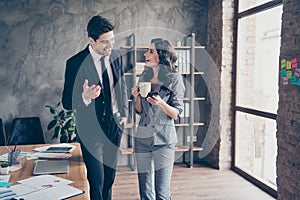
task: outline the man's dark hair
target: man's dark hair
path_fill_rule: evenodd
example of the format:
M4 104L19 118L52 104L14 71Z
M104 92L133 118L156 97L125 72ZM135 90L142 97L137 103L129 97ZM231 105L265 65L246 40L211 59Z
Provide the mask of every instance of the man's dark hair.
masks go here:
M100 36L101 35L108 32L113 30L114 28L114 26L106 19L98 15L92 17L88 23L87 28L88 37L90 37L94 39L96 41Z

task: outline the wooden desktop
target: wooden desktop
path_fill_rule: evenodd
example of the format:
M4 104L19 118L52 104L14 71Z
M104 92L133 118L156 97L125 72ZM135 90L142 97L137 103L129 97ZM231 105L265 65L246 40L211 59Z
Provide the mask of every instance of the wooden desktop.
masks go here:
M76 147L72 152L72 157L68 159L69 161L69 174L54 174L56 176L67 179L73 181L72 186L84 191L84 193L73 197L68 199L77 200L89 199L88 188L88 182L86 178L86 169L82 158L80 146L78 143L70 143ZM22 169L18 170L14 172L8 172L11 176L9 181L14 183L12 184L17 184L16 182L23 179L28 178L33 176L32 172L34 167L34 160L27 160L26 157L23 157L21 163L22 161ZM49 146L49 144L37 144L33 145L20 145L16 147L24 152L33 152L33 148L44 146ZM0 155L7 153L7 148L4 146L0 146ZM8 146L9 149L12 150L14 146Z

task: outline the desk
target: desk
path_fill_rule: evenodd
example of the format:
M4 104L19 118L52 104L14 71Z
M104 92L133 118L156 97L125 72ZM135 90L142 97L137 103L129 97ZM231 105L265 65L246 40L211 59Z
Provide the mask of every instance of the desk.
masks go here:
M85 165L82 159L81 151L80 146L78 143L70 143L75 146L77 147L72 152L72 157L68 159L69 161L69 173L67 174L53 174L62 178L63 178L74 181L75 182L69 185L71 185L75 187L84 191L85 191L85 193L71 198L69 199L76 200L82 200L89 199L88 184L88 182L86 178L86 170ZM10 182L13 182L14 184L18 181L33 176L32 172L34 167L34 161L36 160L28 160L24 157L23 159L22 157L22 169L18 170L14 172L10 172L11 177L10 178ZM22 151L27 152L32 152L32 149L37 148L35 147L48 146L52 144L40 144L36 145L20 145L16 147ZM6 147L4 146L0 146L0 155L7 153ZM14 147L12 146L7 147L11 149Z

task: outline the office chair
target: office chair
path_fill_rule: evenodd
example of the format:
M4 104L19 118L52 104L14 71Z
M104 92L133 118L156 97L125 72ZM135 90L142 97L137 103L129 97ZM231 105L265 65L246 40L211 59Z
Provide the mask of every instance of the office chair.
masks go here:
M8 140L7 145L15 145L36 144L45 144L42 126L39 117L26 117L24 118L15 118L13 121L10 134Z
M4 146L6 143L6 137L4 127L4 125L1 117L0 120L0 146Z

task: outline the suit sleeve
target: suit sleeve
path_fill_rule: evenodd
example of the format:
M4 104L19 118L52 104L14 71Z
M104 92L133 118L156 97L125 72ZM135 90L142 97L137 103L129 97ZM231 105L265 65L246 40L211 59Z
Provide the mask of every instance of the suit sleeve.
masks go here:
M64 75L65 80L64 85L62 97L62 103L64 108L68 110L71 110L72 108L72 96L74 83L76 75L75 76L74 70L71 69L72 65L71 67L70 61L67 61L66 65L65 76Z
M125 78L124 70L124 66L122 61L122 57L120 57L120 62L121 78L120 76L121 88L122 88L121 91L121 112L120 112L122 117L127 117L128 113L128 101L127 97L128 99L127 90L127 86Z
M79 107L83 107L84 103L82 97L82 91L83 91L82 87L84 80L82 77L82 73L79 72L80 68L80 66L78 66L78 63L73 62L69 59L66 64L65 76L64 89L63 87L62 103L64 108L68 110L75 109Z

